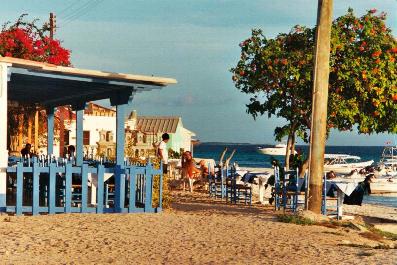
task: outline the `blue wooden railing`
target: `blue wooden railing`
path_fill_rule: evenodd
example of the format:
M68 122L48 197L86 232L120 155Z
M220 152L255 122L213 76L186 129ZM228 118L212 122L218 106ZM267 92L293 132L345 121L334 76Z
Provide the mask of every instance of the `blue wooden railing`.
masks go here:
M54 214L59 213L108 213L159 212L162 208L162 168L155 169L151 163L144 165L134 165L128 164L108 166L97 164L90 166L85 163L81 166L76 166L64 160L60 162L50 159L45 161L34 159L25 160L7 168L8 181L7 194L7 204L6 211L20 215L26 213L36 215L42 213ZM94 189L92 183L93 175L91 175L91 183L89 183L89 174L95 174L97 178L96 197L96 205L89 203L89 186ZM114 192L104 189L109 187L104 180L105 174L112 174L114 178ZM159 196L158 206L153 207L153 192L158 192ZM77 177L79 181L77 194L72 179L73 177ZM153 190L154 177L159 178L158 190ZM114 193L113 204L109 205L108 195Z

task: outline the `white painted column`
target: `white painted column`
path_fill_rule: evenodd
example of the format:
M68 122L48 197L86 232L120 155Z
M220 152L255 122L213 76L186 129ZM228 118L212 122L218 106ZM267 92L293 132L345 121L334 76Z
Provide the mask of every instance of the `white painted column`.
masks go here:
M7 96L8 70L9 64L0 63L0 208L6 207L6 186L7 182L6 169L8 165L7 135L8 134L7 127L7 116L8 112L7 107Z

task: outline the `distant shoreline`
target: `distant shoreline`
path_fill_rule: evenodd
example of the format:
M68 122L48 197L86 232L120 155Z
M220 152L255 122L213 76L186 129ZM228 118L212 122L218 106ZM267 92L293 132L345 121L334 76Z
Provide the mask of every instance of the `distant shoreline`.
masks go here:
M242 143L224 142L201 142L197 145L236 145L234 146L242 145L261 146L273 146L276 144L264 143L266 144L252 143ZM328 147L383 147L387 145L385 145L325 145ZM309 144L298 144L295 146L302 147L309 147Z

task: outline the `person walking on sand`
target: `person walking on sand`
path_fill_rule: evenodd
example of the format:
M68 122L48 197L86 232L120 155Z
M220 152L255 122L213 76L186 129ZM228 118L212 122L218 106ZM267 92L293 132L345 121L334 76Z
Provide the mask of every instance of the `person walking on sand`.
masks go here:
M162 136L162 140L159 145L158 150L158 154L163 164L163 174L167 174L168 170L168 155L167 144L170 138L170 137L168 133L164 133Z
M189 184L189 188L190 192L193 192L193 185L196 179L200 176L201 172L200 170L196 168L195 163L192 156L190 151L187 151L183 153L182 158L182 170L185 174L185 178L183 184L183 190L185 190L185 181L187 177L187 179Z

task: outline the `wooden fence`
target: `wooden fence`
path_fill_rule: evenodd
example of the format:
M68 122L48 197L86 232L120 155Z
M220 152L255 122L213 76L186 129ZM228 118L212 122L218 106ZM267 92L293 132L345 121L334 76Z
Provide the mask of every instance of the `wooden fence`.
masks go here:
M129 164L108 166L100 164L92 166L85 164L81 166L76 166L69 162L61 163L53 161L44 163L32 158L32 161L23 161L7 168L7 204L6 211L17 215L26 214L36 215L42 213L54 214L59 213L110 213L157 212L161 211L162 183L163 179L162 168L155 169L151 163L143 166ZM155 206L152 199L154 192L159 192L159 202ZM159 178L159 190L153 190L154 178Z

